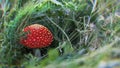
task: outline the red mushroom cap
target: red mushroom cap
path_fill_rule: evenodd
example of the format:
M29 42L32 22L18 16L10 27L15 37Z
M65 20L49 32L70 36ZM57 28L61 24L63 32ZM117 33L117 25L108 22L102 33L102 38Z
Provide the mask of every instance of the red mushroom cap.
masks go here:
M25 46L29 47L30 48L41 48L46 47L50 45L53 39L53 35L52 34L49 30L49 29L42 25L37 24L33 24L33 25L28 26L23 29L24 32L27 32L26 37L27 38L21 37L20 43L24 45Z

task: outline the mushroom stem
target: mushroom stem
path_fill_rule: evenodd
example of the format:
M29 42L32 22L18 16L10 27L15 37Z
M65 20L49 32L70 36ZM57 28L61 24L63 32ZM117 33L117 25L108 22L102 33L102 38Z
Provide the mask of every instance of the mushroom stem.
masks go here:
M35 57L41 58L41 53L40 49L33 49L33 50Z

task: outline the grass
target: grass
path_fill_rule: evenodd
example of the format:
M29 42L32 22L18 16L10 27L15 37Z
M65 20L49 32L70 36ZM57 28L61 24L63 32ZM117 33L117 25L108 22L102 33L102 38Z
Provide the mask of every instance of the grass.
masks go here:
M0 51L0 63L1 67L8 67L14 68L12 67L39 68L74 68L104 68L109 67L113 68L116 67L120 67L119 59L120 61L119 52L119 30L120 32L119 23L120 25L119 18L119 4L118 0L112 0L114 1L108 0L104 1L98 0L63 0L40 0L42 1L36 0L31 0L33 1L27 0L26 1L20 0L13 1L11 0L0 0L0 5L2 6L0 9L1 12L0 17L0 46L1 44ZM36 23L41 24L47 27L52 32L54 36L54 40L50 46L45 48L40 49L41 53L42 56L39 58L34 55L33 49L28 48L20 44L19 41L20 37L23 35L22 30L25 27L31 24L35 24Z

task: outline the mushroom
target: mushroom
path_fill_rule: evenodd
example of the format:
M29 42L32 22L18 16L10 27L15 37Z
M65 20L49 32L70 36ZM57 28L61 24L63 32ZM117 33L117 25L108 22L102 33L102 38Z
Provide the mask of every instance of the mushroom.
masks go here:
M29 26L28 26L23 29L23 32L27 33L25 37L21 37L20 39L20 43L29 48L36 48L34 49L47 47L52 43L53 39L53 36L49 29L46 27L42 25L38 24L33 24ZM38 50L37 51L38 53Z

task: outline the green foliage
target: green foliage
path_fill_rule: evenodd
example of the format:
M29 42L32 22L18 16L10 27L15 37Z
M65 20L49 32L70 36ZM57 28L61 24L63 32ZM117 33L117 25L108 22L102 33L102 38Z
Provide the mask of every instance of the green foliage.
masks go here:
M32 12L34 7L32 3L28 3L30 4L26 4L28 5L18 11L18 13L14 19L15 20L12 20L5 25L7 26L3 26L7 29L4 29L4 35L5 33L4 38L4 39L2 43L2 49L3 49L1 53L3 54L7 54L5 55L1 55L1 59L2 57L1 61L3 58L4 63L11 63L14 61L12 60L18 61L17 59L20 58L20 55L23 53L19 52L16 51L20 51L22 47L19 45L19 40L18 42L19 36L18 34L20 33L18 32L21 22L24 22L22 21L21 21L23 17L24 16L31 13ZM9 58L6 57L9 56ZM18 58L16 59L14 59L14 58Z
M108 0L104 1L98 0L14 0L16 1L10 0L0 0L0 5L5 5L4 7L0 8L0 44L1 45L0 50L0 64L6 67L9 66L14 67L14 65L18 67L33 68L79 68L77 67L84 68L97 68L99 65L101 61L106 61L113 59L113 55L114 49L116 50L119 44L119 30L120 32L119 23L120 25L119 18L119 13L117 16L116 11L116 10L118 10L119 3L118 5L117 0L112 0L114 1ZM25 47L19 43L20 37L24 35L22 31L22 29L26 26L35 23L41 24L43 25L50 29L50 30L53 34L54 38L54 40L50 46L45 48L40 49L42 53L41 52L42 57L35 57L33 50ZM115 52L115 55L118 55L118 53Z

